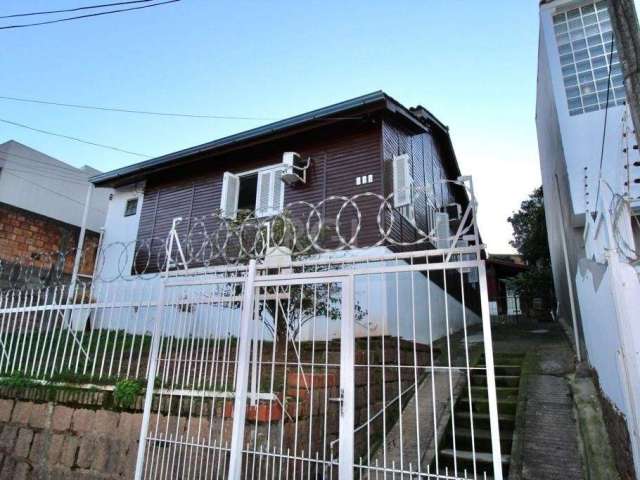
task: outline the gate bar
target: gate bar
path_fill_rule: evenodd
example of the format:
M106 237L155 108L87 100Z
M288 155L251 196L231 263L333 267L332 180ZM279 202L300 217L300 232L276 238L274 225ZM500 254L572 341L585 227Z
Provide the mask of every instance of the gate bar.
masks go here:
M152 400L154 391L155 376L159 354L161 332L160 327L163 311L165 292L165 287L164 282L161 282L160 293L155 317L155 321L152 338L152 344L149 359L150 362L148 372L148 377L145 395L145 399L142 422L141 426L138 451L136 463L135 480L141 480L144 466L145 452Z
M496 480L503 480L502 461L499 425L495 376L493 350L488 295L488 290L486 276L486 267L484 259L478 263L481 304L482 321L484 342L485 364L487 380L487 386L489 413L491 439L494 470L493 477Z
M355 421L355 385L354 374L355 350L354 311L354 299L355 295L354 276L346 276L342 284L341 338L340 349L340 393L341 403L340 407L339 446L339 480L353 480Z
M254 285L256 274L256 260L250 260L246 281L244 287L242 308L240 322L240 329L238 337L238 350L233 421L228 478L230 480L239 480L241 477L243 445L245 428L246 402L248 390L248 381L250 352L250 329L253 324L254 309L253 305L254 295Z

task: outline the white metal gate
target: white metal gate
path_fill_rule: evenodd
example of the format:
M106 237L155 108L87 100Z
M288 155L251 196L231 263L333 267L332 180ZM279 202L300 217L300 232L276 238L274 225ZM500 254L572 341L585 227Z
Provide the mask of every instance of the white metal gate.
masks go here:
M148 382L136 478L275 478L284 474L288 478L344 478L353 457L353 324L342 320L352 317L352 276L341 276L317 278L255 279L254 263L245 278L206 279L168 282L163 286L151 354L152 362ZM178 326L168 334L167 323ZM309 339L303 341L303 330ZM199 308L200 314L192 315Z
M249 267L222 278L166 279L156 316L136 478L294 479L409 478L502 478L505 460L501 453L484 262L474 246L442 251L434 250L332 260L306 260L275 268L250 262Z

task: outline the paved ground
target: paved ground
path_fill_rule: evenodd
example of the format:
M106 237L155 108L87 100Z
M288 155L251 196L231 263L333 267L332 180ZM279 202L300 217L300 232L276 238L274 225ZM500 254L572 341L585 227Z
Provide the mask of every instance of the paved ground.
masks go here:
M520 458L511 468L509 479L540 480L581 480L585 478L581 459L579 437L568 375L575 371L574 355L559 325L555 324L522 324L518 326L496 326L493 331L495 353L525 353L520 399L524 414L519 417L518 433L512 454Z

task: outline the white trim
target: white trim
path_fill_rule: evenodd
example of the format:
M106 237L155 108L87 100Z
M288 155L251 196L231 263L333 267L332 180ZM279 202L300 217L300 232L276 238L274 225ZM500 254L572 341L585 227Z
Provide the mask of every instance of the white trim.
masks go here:
M285 168L282 163L276 163L278 164L273 164L265 167L261 167L254 169L233 173L239 177L247 176L260 173L261 172L272 170L283 169Z

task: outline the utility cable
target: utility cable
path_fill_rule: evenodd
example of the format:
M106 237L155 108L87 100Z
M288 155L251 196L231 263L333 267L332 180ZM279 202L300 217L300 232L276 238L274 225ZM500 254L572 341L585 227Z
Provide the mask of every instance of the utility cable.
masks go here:
M154 0L130 0L120 2L96 5L87 6L56 10L34 12L14 14L0 16L0 19L12 18L29 16L42 15L54 14L58 13L73 12L85 10L124 5L142 3L147 3Z
M58 137L102 148L116 151L145 158L151 158L151 156L127 150L112 146L91 141L71 136L40 129L16 122L0 118L0 122L44 134Z
M170 112L151 111L126 108L101 106L58 102L47 100L19 97L7 96L0 95L0 100L6 100L26 103L39 104L70 108L104 111L112 112L158 116L169 117L177 117L207 119L234 120L276 121L281 119L274 117L237 116L214 114L198 114ZM322 117L313 120L362 120L363 116L344 116L342 117Z
M39 26L81 19L130 11L144 9L178 2L182 0L167 0L162 2L151 4L134 7L112 10L101 12L93 13L53 20L25 24L21 24L5 26L0 27L0 30L14 29L21 28Z
M54 190L48 187L28 179L20 175L14 173L9 170L5 172L26 182L57 195L63 198L67 199L84 207L85 203L74 198L61 193ZM97 208L94 209L106 214L104 210Z

